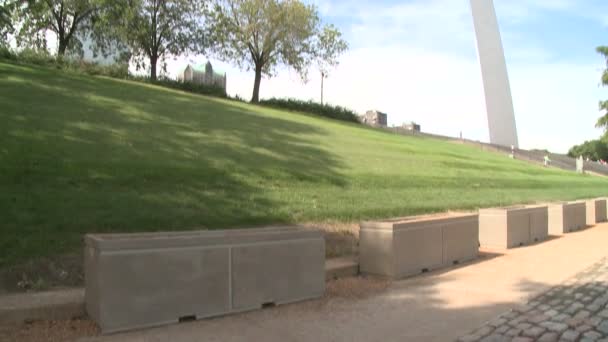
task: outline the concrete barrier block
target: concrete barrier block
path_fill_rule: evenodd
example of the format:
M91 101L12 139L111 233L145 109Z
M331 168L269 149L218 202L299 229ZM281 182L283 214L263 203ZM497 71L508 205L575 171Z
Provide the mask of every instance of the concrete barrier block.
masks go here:
M359 257L361 273L384 276L397 279L440 268L458 262L462 262L473 259L477 256L478 248L478 224L477 215L461 214L445 214L439 215L420 216L375 222L361 222Z
M548 210L547 206L513 206L513 207L482 209L479 212L479 216L480 242L481 246L495 248L512 248L529 244L535 242L544 240L548 235Z
M607 204L608 206L608 201L605 199L601 199L598 201L596 201L596 218L597 222L604 222L608 221L608 209Z
M567 210L573 214L567 216L572 219L572 222L569 222L569 226L573 227L577 227L578 230L586 228L586 206L584 202L574 202L575 206L568 206Z
M532 243L544 241L548 238L548 207L544 206L538 207L534 206L528 208L533 209L529 212L530 218L530 242Z
M371 274L392 277L396 277L396 271L394 251L394 234L393 230L388 228L384 229L371 222L366 222L361 224L360 228L359 243L359 264L361 274Z
M586 225L594 225L601 222L605 222L607 219L607 204L605 199L594 199L586 201Z
M442 237L442 233L441 226L437 225L420 226L408 227L402 224L394 233L394 264L395 268L394 273L394 278L402 278L440 268L443 264Z
M297 240L269 245L267 244L237 247L232 247L232 269L233 309L239 311L262 308L265 304L283 304L322 296L325 289L325 262L324 245L315 240Z
M558 203L549 205L548 210L548 217L549 233L553 235L560 235L579 230L584 228L586 224L586 204L583 202L573 202L571 203Z
M324 292L325 280L324 262L325 246L321 232L296 227L276 227L276 228L164 233L86 235L85 253L85 297L87 312L100 326L102 333L114 332L178 322L182 319L195 319L259 308L268 303L277 304L321 296Z
M473 260L478 257L479 247L479 215L470 215L445 221L443 228L443 264L447 266Z

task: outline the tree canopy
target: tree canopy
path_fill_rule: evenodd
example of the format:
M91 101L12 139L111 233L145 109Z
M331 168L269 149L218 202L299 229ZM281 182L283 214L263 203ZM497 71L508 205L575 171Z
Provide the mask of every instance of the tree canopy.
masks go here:
M50 31L55 33L57 37L57 55L62 56L70 49L74 49L81 46L82 42L80 42L77 32L81 31L89 22L89 20L94 13L100 6L101 0L27 0L15 7L16 15L19 21L20 27L17 33L17 42L22 46L30 46L40 48L46 48L46 32Z
M330 69L336 67L338 64L338 59L340 55L348 49L348 43L342 38L342 34L334 25L330 24L325 26L319 35L317 45L315 49L317 66L321 72L323 76L327 76Z
M582 144L573 146L568 152L568 156L575 158L582 156L585 158L588 158L595 161L600 160L608 160L608 145L604 139L599 139L597 140L586 141Z
M600 101L599 106L602 116L596 121L596 128L604 128L604 135L600 139L587 141L582 144L573 146L568 153L569 156L575 158L581 156L595 161L600 160L608 160L608 101ZM606 69L602 70L601 82L602 86L608 86L608 46L599 46L596 50L606 61Z
M601 128L608 129L608 101L600 101L599 106L602 112L602 116L598 120L595 127ZM608 86L608 46L601 46L597 48L597 52L603 56L606 61L606 69L603 70L601 78L601 82L602 86Z
M321 104L323 104L323 86L325 77L327 77L330 69L336 67L338 63L338 56L348 49L348 43L341 38L342 34L334 25L328 25L324 27L322 32L319 36L318 42L315 51L317 56L316 61L317 66L321 74Z
M170 55L174 56L186 53L202 53L205 46L202 17L204 4L203 0L140 0L118 1L106 0L108 4L97 25L96 35L98 42L107 47L107 42L118 41L126 45L131 51L131 56L138 67L149 67L151 79L155 80L157 76L157 65Z
M0 3L0 46L6 43L7 35L13 32L14 28L12 24L12 20L11 15L15 4L6 2L4 3Z
M234 63L240 68L256 72L251 102L258 102L262 75L273 76L279 66L284 65L294 69L305 80L310 65L316 61L323 61L322 66L337 64L337 56L348 47L337 29L332 26L321 27L321 22L316 8L297 0L215 0L212 7L206 11L206 22L209 38L213 43L213 51L220 59Z

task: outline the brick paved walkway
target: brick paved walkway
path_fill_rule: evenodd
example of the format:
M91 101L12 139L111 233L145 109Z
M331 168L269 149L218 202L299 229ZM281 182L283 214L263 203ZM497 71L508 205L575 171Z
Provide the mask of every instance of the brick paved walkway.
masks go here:
M520 342L533 341L597 341L608 342L608 259L604 258L593 266L571 278L562 285L555 287L530 301L527 305L504 314L458 340L464 342L516 341Z

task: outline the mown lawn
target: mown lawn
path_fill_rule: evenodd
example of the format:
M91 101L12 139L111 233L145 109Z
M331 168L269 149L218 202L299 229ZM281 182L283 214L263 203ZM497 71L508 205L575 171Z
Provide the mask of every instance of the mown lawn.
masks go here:
M336 221L344 222L457 209L468 209L521 202L576 199L607 194L608 180L540 167L509 159L503 155L483 152L474 148L430 139L400 136L345 123L195 95L130 82L62 73L56 70L0 63L0 268L40 257L52 256L80 249L82 235L87 232L122 232L251 226L273 223Z

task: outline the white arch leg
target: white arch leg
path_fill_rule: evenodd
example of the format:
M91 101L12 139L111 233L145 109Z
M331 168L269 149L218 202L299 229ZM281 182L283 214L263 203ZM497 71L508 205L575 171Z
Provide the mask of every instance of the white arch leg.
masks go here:
M492 0L470 0L477 40L478 54L482 71L489 129L491 143L506 146L513 146L518 147L518 139L512 99L504 52L495 11Z

